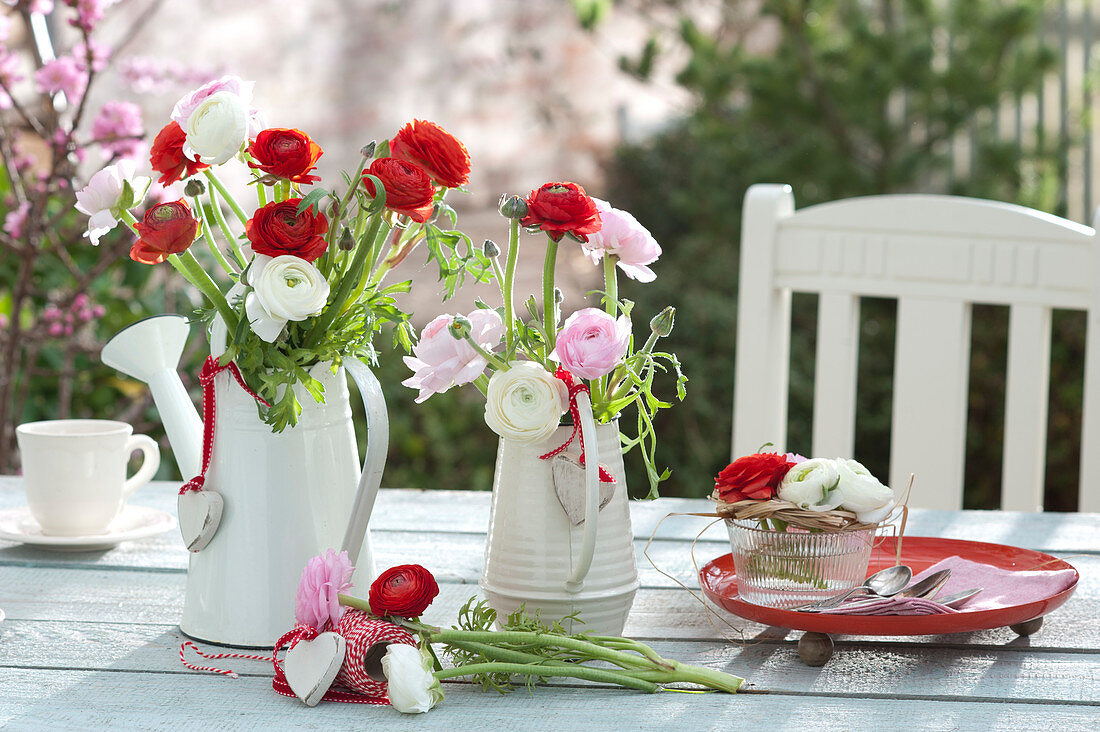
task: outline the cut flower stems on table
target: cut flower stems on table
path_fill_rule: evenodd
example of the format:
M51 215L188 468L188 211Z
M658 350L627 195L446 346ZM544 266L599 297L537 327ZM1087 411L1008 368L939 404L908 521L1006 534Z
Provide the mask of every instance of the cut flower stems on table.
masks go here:
M522 676L528 688L552 678L567 678L620 686L647 692L661 691L668 684L691 684L734 694L744 680L724 672L665 659L645 644L628 638L566 633L560 621L544 622L538 615L528 616L522 608L502 619L483 601L472 598L459 610L458 624L451 628L436 627L417 620L440 591L432 574L421 565L404 565L387 569L373 582L366 600L345 594L352 568L345 553L330 552L311 560L304 571L298 593L296 616L300 626L321 632L348 627L348 613L393 624L417 636L421 653L417 656L391 642L382 661L390 702L402 712L425 712L444 698L439 681L466 677L484 689L505 693L513 690L515 676ZM347 657L343 664L372 664L368 659ZM449 663L445 668L435 653L438 647Z

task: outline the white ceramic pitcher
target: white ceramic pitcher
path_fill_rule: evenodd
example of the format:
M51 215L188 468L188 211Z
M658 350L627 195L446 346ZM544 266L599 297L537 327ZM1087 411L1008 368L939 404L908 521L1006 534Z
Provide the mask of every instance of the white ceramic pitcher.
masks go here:
M208 546L190 555L181 631L195 639L223 645L268 648L294 625L295 594L306 561L327 549L346 549L357 568L353 580L358 591L365 592L375 575L367 525L378 489L388 446L388 418L380 385L370 370L358 360L345 358L345 368L333 374L328 364L317 364L310 373L325 386L325 403L319 404L303 390L297 394L302 410L298 424L276 435L260 418L255 400L241 388L227 369L215 377L216 416L212 455L203 490L218 491L225 504L220 523ZM118 334L103 348L103 362L149 383L185 479L197 474L202 463L195 449L202 444L201 423L174 369L190 328L180 316L159 316L138 322ZM367 455L361 471L344 369L354 378L367 410Z
M501 438L499 442L483 575L479 583L491 606L503 617L525 604L528 613L538 608L543 620L557 620L577 612L582 623L565 622L567 632L590 632L596 635L621 635L639 584L635 563L626 485L617 423L595 426L587 394L577 396L586 455L585 522L573 526L555 492L552 461L538 458L566 441L574 428L561 426L543 443L531 446ZM597 466L602 463L616 480L613 497L602 510L598 508L599 492Z

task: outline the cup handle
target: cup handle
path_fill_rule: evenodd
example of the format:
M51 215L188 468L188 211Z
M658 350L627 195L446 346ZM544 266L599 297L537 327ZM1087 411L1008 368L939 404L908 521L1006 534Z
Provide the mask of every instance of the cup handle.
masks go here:
M137 489L151 480L159 468L160 462L159 448L156 442L149 436L142 434L130 436L125 446L125 453L127 457L135 450L140 450L144 456L140 467L133 477L128 478L123 485L123 492L124 498L128 498Z

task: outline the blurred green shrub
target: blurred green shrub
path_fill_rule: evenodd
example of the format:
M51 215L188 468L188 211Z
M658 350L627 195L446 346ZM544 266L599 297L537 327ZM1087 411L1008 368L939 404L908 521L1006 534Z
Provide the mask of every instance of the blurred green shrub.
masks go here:
M724 2L719 20L705 29L689 18L690 2L663 2L682 12L676 36L654 34L636 58L623 60L622 67L644 78L661 64L661 49L673 46L683 62L675 81L694 97L689 115L650 139L619 148L610 163L607 196L615 206L633 211L664 246L655 284L624 283L621 291L645 312L670 301L678 307L677 327L667 346L679 354L691 379L686 403L662 415L659 457L673 463L674 477L662 488L665 495L702 496L710 491L713 475L729 460L741 199L750 184L762 182L790 183L798 207L856 195L922 190L1006 200L1061 214L1059 150L1025 142L1042 136L1023 131L1024 146L1000 133L1000 106L1035 88L1056 62L1040 39L1043 1L957 0L866 3L849 0L766 0L747 26L735 2ZM966 506L995 507L999 501L1000 433L1003 428L1003 374L993 370L1006 349L1005 327L984 327L984 319L1006 316L979 308L974 336ZM878 475L888 474L894 303L865 299L863 306L856 454ZM816 297L801 296L794 303L789 448L809 452ZM1051 435L1064 434L1050 454L1047 508L1067 510L1076 504L1077 454L1065 448L1073 423L1072 401L1076 382L1052 379ZM1056 317L1055 369L1064 353L1081 352L1080 321ZM775 45L765 52L749 50L754 28L775 34Z

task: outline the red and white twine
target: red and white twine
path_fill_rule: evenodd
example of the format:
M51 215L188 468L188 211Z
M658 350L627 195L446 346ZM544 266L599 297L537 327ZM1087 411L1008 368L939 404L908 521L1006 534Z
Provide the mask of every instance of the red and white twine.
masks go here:
M202 491L205 482L205 478L211 459L214 436L216 408L215 377L224 370L229 370L242 389L257 401L267 407L272 405L248 387L235 363L231 361L224 366L219 365L219 359L211 355L204 363L199 378L203 394L203 455L201 473L180 486L180 496L188 491Z
M574 381L573 375L563 367L559 366L555 373L555 377L563 381L568 388L569 408L573 423L573 430L569 438L559 447L538 457L543 460L551 459L561 453L571 444L574 439L578 439L580 450L580 464L584 466L586 461L585 454L583 432L580 425L580 410L577 403L577 394L583 392L591 394L587 384L580 380ZM607 483L616 483L615 479L603 465L598 465L600 482Z

